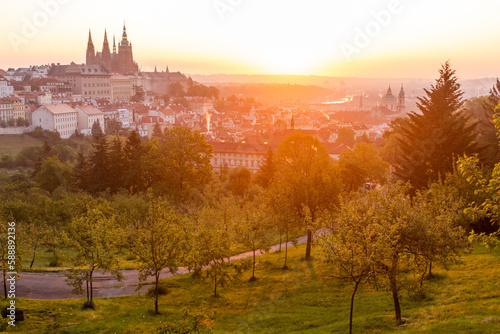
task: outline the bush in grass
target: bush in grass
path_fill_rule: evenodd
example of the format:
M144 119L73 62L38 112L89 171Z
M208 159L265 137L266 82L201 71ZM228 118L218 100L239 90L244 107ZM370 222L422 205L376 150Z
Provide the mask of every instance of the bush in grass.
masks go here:
M158 286L158 295L166 295L170 292L168 287L166 283L159 283ZM155 287L153 284L148 290L146 294L149 297L154 297L155 295Z
M58 267L62 266L62 262L60 258L54 257L53 257L49 259L49 266L52 267Z

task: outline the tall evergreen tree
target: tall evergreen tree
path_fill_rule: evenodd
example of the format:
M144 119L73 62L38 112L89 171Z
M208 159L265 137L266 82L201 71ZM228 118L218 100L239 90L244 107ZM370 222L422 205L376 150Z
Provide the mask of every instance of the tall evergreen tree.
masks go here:
M143 175L143 169L141 165L141 160L144 154L144 149L141 140L140 136L137 131L132 131L129 135L126 142L124 149L125 164L124 181L125 186L132 193L136 193L143 190L144 186Z
M104 134L101 127L100 122L98 119L97 121L93 123L91 130L91 133L94 140L95 140L104 135Z
M89 191L90 179L90 164L84 152L82 147L78 153L76 163L73 169L73 184L75 188L85 191Z
M264 161L258 172L255 177L255 182L261 186L266 189L268 188L274 176L275 172L274 155L273 150L269 147L268 151L264 157Z
M90 158L91 182L89 187L91 192L95 193L106 190L109 186L109 182L111 178L109 171L109 156L107 138L103 135L98 137L94 140L93 144L94 150Z
M162 138L163 134L163 132L159 124L160 123L155 123L154 128L153 126L152 138Z
M112 142L111 146L109 150L109 175L111 176L109 180L109 186L112 193L115 193L119 188L123 186L124 178L125 161L121 141L119 137L115 137Z
M481 150L475 141L476 135L476 124L470 121L470 116L458 109L463 104L462 93L455 72L447 61L439 71L440 76L430 90L425 89L425 97L419 97L417 105L422 113L410 112L407 117L407 122L402 122L398 130L402 135L397 142L402 152L396 157L395 174L404 181L409 181L415 188L425 188L430 181L434 181L444 176L446 172L452 171L454 159L464 154L472 154Z

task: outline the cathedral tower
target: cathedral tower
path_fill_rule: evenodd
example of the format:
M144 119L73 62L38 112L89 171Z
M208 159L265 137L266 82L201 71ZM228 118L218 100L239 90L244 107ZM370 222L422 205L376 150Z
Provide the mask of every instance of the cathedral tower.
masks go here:
M89 28L89 33L87 49L86 54L86 64L90 65L91 64L95 64L96 62L96 58L94 45L92 40L91 33L90 29Z
M107 33L105 29L103 46L101 58L103 64L108 70L112 70L111 54L107 36Z

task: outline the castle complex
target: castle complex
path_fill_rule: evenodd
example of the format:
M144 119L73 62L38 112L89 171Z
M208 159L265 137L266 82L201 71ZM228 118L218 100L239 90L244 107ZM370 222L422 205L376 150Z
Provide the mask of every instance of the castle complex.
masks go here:
M92 39L91 33L89 29L89 35L86 54L86 65L97 65L99 64L105 67L110 73L120 73L125 74L139 72L138 63L134 62L131 42L128 40L125 23L123 27L122 39L118 46L118 52L116 45L115 37L113 37L113 49L112 54L110 49L106 30L105 29L103 47L101 52L96 52Z

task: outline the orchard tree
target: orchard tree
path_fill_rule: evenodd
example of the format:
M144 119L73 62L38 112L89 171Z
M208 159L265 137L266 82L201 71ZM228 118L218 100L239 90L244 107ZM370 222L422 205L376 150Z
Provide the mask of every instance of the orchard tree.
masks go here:
M280 236L280 246L279 250L281 253L281 244L283 234L285 239L285 252L283 269L288 269L287 263L288 251L288 246L290 239L299 229L301 227L303 218L294 213L294 208L290 206L291 204L286 196L286 192L282 190L276 185L267 190L266 194L266 213L271 219L272 223ZM296 245L297 241L294 239L292 242Z
M386 180L389 165L382 159L377 149L373 144L367 143L358 143L352 149L344 151L340 156L338 163L342 180L344 187L347 191L356 191L367 182L381 183Z
M435 85L431 85L431 89L425 89L426 96L418 98L417 105L421 113L410 112L407 117L407 122L402 122L400 127L395 129L402 134L398 142L401 152L397 157L395 166L395 173L401 180L410 182L414 187L418 189L427 187L428 183L445 177L445 173L452 171L454 160L465 154L472 154L481 150L476 143L476 126L469 115L460 110L463 102L462 98L463 94L454 71L447 61L439 71L440 75Z
M315 137L298 133L294 133L285 138L280 144L275 154L276 172L272 185L283 192L283 198L288 202L284 205L291 208L295 214L302 218L305 223L307 230L306 259L311 259L312 233L316 220L322 211L330 207L336 203L341 189L340 178L324 145Z
M93 295L93 289L94 275L96 270L101 270L111 273L117 280L121 281L123 276L118 266L118 259L116 255L117 243L117 233L119 233L115 221L112 208L106 203L95 205L89 205L86 213L71 220L67 227L66 236L66 243L75 251L69 260L72 262L73 267L70 272L66 274L68 283L73 287L72 294L81 294L86 291L86 301L84 305L85 308L94 308ZM85 281L85 289L82 288Z
M267 211L263 198L258 197L252 202L248 202L243 205L238 222L236 225L236 232L242 245L252 250L253 257L252 268L252 276L249 281L255 281L256 253L259 249L260 253L269 251L271 244L271 237L272 235L268 218Z
M400 293L404 289L421 289L424 277L428 271L430 263L435 262L446 265L457 262L461 253L467 246L467 239L463 230L455 224L456 207L446 207L453 201L447 191L442 188L429 190L424 193L418 193L413 201L408 194L408 186L394 185L387 185L384 189L367 191L363 193L353 194L354 197L343 202L337 215L325 221L324 228L330 230L330 234L323 235L322 242L326 258L340 267L345 276L355 284L351 300L351 311L353 307L354 296L359 284L366 280L381 279L386 282L393 300L396 320L401 323ZM411 283L411 274L419 279Z
M202 208L198 214L191 229L192 233L190 242L192 246L190 254L190 268L194 270L195 276L205 280L211 281L213 285L213 296L218 298L218 287L222 286L226 286L241 273L241 268L230 262L230 257L234 254L235 234L235 222L237 218L237 211L238 203L237 199L232 197L223 197L218 201L212 205L208 205ZM201 269L208 266L206 270Z
M151 275L155 280L155 313L159 315L158 300L158 288L161 271L167 267L170 273L175 274L185 255L187 248L186 228L187 226L185 218L177 212L166 202L160 197L155 198L150 193L149 200L149 207L145 218L141 218L134 222L134 226L130 234L129 239L130 250L132 254L136 255L139 261L138 266L140 281L146 281Z

